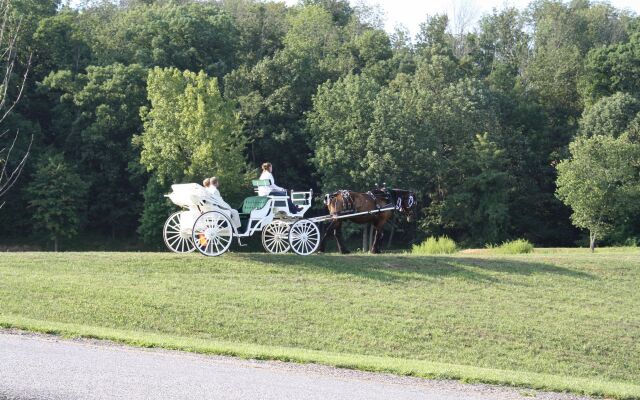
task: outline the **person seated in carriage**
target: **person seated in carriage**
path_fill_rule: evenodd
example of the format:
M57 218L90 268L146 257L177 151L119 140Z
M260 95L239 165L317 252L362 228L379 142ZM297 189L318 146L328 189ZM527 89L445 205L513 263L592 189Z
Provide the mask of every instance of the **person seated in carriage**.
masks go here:
M261 180L267 180L271 183L267 186L262 186L258 187L258 196L287 196L287 190L276 185L272 173L273 168L271 163L266 162L262 164L262 172L259 178ZM288 207L290 213L295 214L301 211L302 209L293 203L290 197L287 200Z
M238 211L234 209L227 203L223 199L218 189L219 181L217 177L210 177L212 178L207 178L203 181L203 185L212 196L216 204L221 208L223 212L231 221L234 227L236 228L240 227L241 224Z

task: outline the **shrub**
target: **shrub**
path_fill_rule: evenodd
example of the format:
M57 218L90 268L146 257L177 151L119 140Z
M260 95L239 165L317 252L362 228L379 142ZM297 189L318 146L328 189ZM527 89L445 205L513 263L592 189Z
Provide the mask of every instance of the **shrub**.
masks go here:
M445 236L441 237L428 237L425 241L418 245L414 245L412 249L412 253L415 254L429 255L436 254L451 254L457 252L457 246L455 241Z
M524 254L533 252L534 246L528 241L524 239L512 240L514 241L505 242L501 245L492 249L494 252L502 254Z

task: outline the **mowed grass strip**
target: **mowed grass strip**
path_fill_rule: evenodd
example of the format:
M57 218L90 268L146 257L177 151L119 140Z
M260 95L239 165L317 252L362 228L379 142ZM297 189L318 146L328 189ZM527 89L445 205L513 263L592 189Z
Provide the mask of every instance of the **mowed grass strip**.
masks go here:
M514 256L469 255L459 256L347 256L331 255L302 257L293 255L229 254L216 258L155 253L0 253L0 325L111 339L129 343L249 357L286 359L416 375L512 384L626 398L640 398L640 251L630 249L624 252L555 252Z

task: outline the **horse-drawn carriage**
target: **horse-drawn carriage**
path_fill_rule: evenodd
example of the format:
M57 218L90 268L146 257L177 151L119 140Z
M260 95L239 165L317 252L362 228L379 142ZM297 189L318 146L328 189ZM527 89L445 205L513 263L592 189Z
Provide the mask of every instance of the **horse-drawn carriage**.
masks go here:
M291 192L290 200L301 209L295 213L290 212L288 205L289 196L275 195L246 197L239 213L241 223L239 227L232 224L229 210L217 203L215 198L203 187L195 183L172 185L172 194L165 195L184 210L173 213L165 223L163 232L165 243L170 250L177 253L188 253L197 250L206 256L219 256L228 250L234 237L242 247L242 239L261 231L263 248L272 254L284 253L290 250L300 255L309 255L317 250L329 234L336 237L340 252L346 252L340 237L340 227L342 220L348 219L357 223L372 223L377 231L372 252L379 252L378 244L382 238L382 227L396 210L408 216L413 216L415 205L413 192L396 189L363 193L340 191L326 197L324 202L331 214L312 218L304 218L312 203L312 191ZM331 220L331 223L322 239L318 223ZM269 186L269 180L253 180L253 184L257 193L259 186ZM362 206L352 204L354 199Z
M318 247L320 242L320 232L318 227L312 220L304 219L304 215L311 206L312 191L291 192L291 199L301 210L296 213L290 213L287 203L288 196L252 196L245 199L239 212L241 224L237 227L232 224L229 211L219 204L215 200L207 190L197 183L172 185L172 193L166 195L175 204L184 209L171 215L165 223L163 233L165 243L170 250L177 253L188 253L197 250L206 256L218 256L228 250L234 238L242 245L242 239L261 231L263 248L271 253L283 253L291 250L300 255L312 254ZM254 189L270 183L262 180L253 180Z

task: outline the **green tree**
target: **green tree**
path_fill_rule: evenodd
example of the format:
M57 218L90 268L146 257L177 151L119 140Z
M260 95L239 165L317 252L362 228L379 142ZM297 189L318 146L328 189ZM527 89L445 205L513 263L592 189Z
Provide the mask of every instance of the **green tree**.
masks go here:
M164 223L173 210L175 210L175 206L164 196L169 190L169 183L161 184L156 177L152 175L149 179L144 192L144 208L140 218L140 223L137 231L144 243L157 249L163 248L163 231Z
M180 69L203 70L212 75L221 77L235 67L238 34L231 17L213 3L187 2L183 5L176 2L158 2L148 5L144 4L122 9L93 20L92 32L94 37L92 49L97 64L106 65L117 62L125 64L136 63L148 67L176 67Z
M79 26L79 12L66 9L54 16L40 20L38 27L33 36L34 44L38 50L36 54L38 61L36 65L36 77L46 76L51 70L70 70L74 73L82 72L91 60L91 51L88 42L88 38Z
M370 131L366 140L366 156L360 161L362 172L368 179L368 187L375 183L393 185L397 187L411 188L423 195L427 193L433 178L434 154L436 143L432 122L426 104L431 98L426 92L421 93L414 79L407 75L400 74L386 87L381 88L374 105Z
M639 204L637 200L640 195L640 145L629 141L626 135L616 137L597 135L590 138L579 138L570 144L571 158L564 160L558 165L557 196L572 209L571 219L576 226L589 230L590 248L594 250L596 240L603 238L615 228L621 225L638 210Z
M628 130L632 122L640 116L640 101L634 97L626 93L622 93L618 92L610 96L601 98L592 106L584 111L580 124L580 133L585 136L590 137L596 135L605 135L617 137Z
M204 177L216 175L219 179L224 190L224 195L232 200L238 200L242 191L246 166L243 156L245 141L241 134L241 126L231 103L223 98L218 88L217 79L208 77L204 72L196 73L169 68L162 69L157 67L150 71L148 77L148 97L151 104L150 108L143 108L141 113L144 124L144 132L134 140L142 147L141 162L148 170L156 175L160 183L190 181L199 181Z
M361 75L348 75L334 83L328 82L320 86L314 100L313 110L309 112L307 120L311 145L316 151L312 160L317 170L324 190L331 191L341 188L362 188L373 185L375 177L367 174L367 141L370 134L370 126L373 121L374 104L381 87L372 79Z
M504 150L499 148L496 143L491 141L488 133L476 135L471 148L464 148L460 151L467 153L457 159L463 164L455 168L464 172L463 178L456 185L452 185L441 209L441 219L445 225L451 225L458 231L458 235L463 241L477 245L502 242L508 238L510 225L509 203L511 180L507 168L507 161Z
M87 186L78 173L66 162L61 154L55 153L46 155L39 162L34 175L27 189L30 198L29 207L33 212L34 233L45 232L54 243L54 250L58 252L58 242L60 238L71 238L77 234L81 223L81 214L85 205L85 197L87 190Z
M288 28L287 20L288 10L285 3L269 2L256 2L252 0L222 0L222 6L232 17L237 28L239 37L238 50L238 58L245 65L252 66L264 58L273 56L275 52L283 47L283 40Z
M626 92L637 97L640 93L640 67L638 63L638 54L640 50L640 23L636 22L631 30L630 35L626 40L604 46L595 47L589 51L584 64L585 71L580 82L580 92L587 103L593 103L601 97L611 95L617 92Z
M289 19L290 27L284 39L284 48L271 57L264 59L251 68L242 67L225 76L225 96L240 105L240 115L244 128L243 134L249 142L248 155L254 167L265 161L271 161L277 170L278 183L287 187L317 187L308 160L313 152L306 137L304 113L312 108L312 97L320 83L335 80L351 71L355 66L354 58L346 43L350 41L336 24L330 12L318 4L299 8Z
M52 109L51 120L45 133L50 144L54 144L75 161L83 178L90 186L88 197L87 217L94 230L112 235L133 233L136 227L135 223L142 209L142 199L140 187L144 181L144 177L130 165L138 163L138 151L131 144L132 135L142 133L142 124L139 114L140 107L147 104L146 87L147 69L137 64L128 65L114 64L106 67L89 66L86 74L74 74L69 71L58 71L47 76L40 88L42 94L50 98L55 105Z

